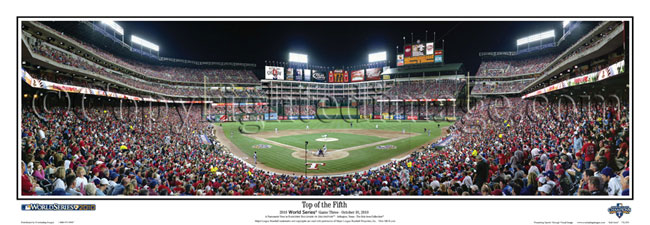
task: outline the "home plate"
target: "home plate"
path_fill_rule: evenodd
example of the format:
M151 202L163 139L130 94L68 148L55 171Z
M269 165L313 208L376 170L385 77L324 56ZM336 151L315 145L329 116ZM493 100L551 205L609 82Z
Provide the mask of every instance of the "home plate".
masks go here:
M332 142L340 140L338 138L334 138L328 137L326 138L320 138L316 139L316 141L323 142Z

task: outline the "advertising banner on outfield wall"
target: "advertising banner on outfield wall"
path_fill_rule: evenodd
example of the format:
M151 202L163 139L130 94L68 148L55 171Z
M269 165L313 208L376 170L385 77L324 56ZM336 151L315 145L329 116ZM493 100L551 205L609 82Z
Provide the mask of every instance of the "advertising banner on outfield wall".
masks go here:
M426 55L430 55L434 54L434 43L432 42L428 42L430 43L426 43Z
M304 71L303 69L304 81L311 81L312 71L308 69L305 69Z
M326 81L326 77L324 72L322 71L313 70L312 73L312 75L313 81L318 82L324 82Z
M381 78L381 68L369 68L367 69L366 70L366 79L369 80L380 80Z
M278 120L278 116L277 113L265 113L264 116L264 120Z
M294 80L294 69L292 68L287 68L286 79L287 80Z
M297 68L296 67L294 74L294 79L297 81L302 81L303 79L303 69Z
M270 80L284 80L284 68L282 67L269 66L265 66L265 79Z
M363 81L364 80L365 70L356 70L351 72L351 80L352 82L356 82Z

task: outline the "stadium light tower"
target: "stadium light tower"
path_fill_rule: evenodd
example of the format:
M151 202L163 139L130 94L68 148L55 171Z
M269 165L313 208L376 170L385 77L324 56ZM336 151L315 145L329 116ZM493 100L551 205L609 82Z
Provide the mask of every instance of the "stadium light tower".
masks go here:
M290 52L289 55L289 62L306 63L304 64L308 63L308 55L305 54L293 53Z
M380 52L372 53L368 55L369 59L369 63L381 61L386 61L386 51L382 51L384 52Z
M153 50L158 54L159 50L159 46L141 38L134 35L132 35L131 38L131 42L139 45L142 47L146 47L146 48L150 49L150 54L152 49ZM141 49L142 51L142 48Z
M122 36L122 42L124 42L124 32L123 28L113 21L111 20L102 20L101 23L112 29L114 31L113 33L114 37L116 32Z
M550 30L545 32L532 35L527 37L521 38L517 40L517 51L519 48L519 46L527 44L529 48L530 44L530 43L540 41L540 42L545 39L550 38L555 38L555 32L554 30Z

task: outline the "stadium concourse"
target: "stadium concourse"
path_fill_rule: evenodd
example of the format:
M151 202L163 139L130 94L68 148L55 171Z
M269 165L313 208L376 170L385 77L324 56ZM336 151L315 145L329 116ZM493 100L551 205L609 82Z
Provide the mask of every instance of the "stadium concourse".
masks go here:
M20 187L22 196L174 196L240 196L294 195L333 196L337 195L440 196L628 196L630 189L630 107L627 56L619 34L623 23L602 21L583 33L574 32L575 37L541 53L529 52L497 59L486 57L473 80L431 77L414 80L401 77L379 81L381 88L372 93L405 102L412 97L425 98L419 108L394 111L367 102L370 98L360 98L359 113L370 117L388 114L396 116L416 115L413 120L427 119L431 116L456 117L445 146L429 145L402 158L370 169L336 175L308 176L272 172L255 167L230 151L215 135L216 123L208 123L205 119L228 121L242 120L257 121L270 119L271 115L289 117L314 116L318 108L310 104L279 104L293 95L293 81L282 83L284 90L274 92L272 84L266 91L255 75L254 65L242 63L215 63L209 67L192 67L199 62L176 60L186 65L167 64L155 65L137 60L140 56L129 58L113 54L38 22L25 22L21 41L23 55L20 148ZM344 98L349 94L360 96L366 82L354 87L317 84L314 93ZM434 106L428 99L453 99L451 106L459 113L421 111L422 106ZM205 118L206 107L224 118ZM461 104L460 97L470 99L470 107ZM244 104L244 99L257 99L259 104ZM210 102L191 98L213 96ZM511 82L506 88L486 87ZM101 91L108 86L115 92ZM577 96L596 96L586 100ZM277 104L262 104L273 99ZM251 107L235 107L235 103ZM233 101L220 101L225 97Z

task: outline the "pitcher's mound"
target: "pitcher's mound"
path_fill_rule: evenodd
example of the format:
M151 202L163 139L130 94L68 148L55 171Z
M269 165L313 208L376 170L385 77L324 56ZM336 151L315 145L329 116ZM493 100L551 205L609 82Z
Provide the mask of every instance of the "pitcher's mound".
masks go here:
M320 138L316 139L316 141L323 142L332 142L340 140L338 138L334 138L328 137L326 138Z
M314 155L314 154L316 150L313 150L305 154L303 150L303 152L294 151L292 154L293 158L303 159L307 156L307 160L314 161L321 161L334 160L344 158L348 156L350 154L346 151L329 151L324 155L326 156L320 156Z

